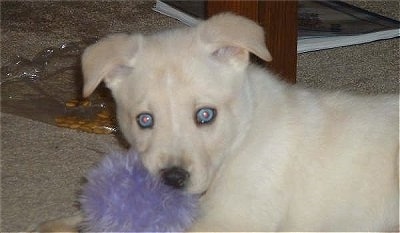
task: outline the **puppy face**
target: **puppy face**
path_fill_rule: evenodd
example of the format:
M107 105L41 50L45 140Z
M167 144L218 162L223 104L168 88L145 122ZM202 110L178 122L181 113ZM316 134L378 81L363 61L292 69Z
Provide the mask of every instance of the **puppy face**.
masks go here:
M246 71L248 65L249 51L266 60L270 60L270 56L264 45L262 30L254 23L241 17L227 14L215 17L201 24L195 28L170 31L148 36L119 34L104 39L86 50L82 60L85 79L84 96L88 96L103 79L112 92L117 106L117 116L120 127L127 140L141 155L144 165L155 175L159 175L177 187L184 188L193 193L201 193L207 190L218 168L226 155L230 154L246 130L245 126L251 117L251 100L247 86ZM243 24L243 29L253 33L252 40L245 38L235 38L228 26L237 21Z

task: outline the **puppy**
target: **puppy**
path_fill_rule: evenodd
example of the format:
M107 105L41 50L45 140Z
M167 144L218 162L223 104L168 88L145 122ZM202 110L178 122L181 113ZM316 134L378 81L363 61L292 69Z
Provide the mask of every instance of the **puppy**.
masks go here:
M281 82L270 72L249 62L249 55L253 54L266 61L273 59L266 47L262 28L248 19L226 13L215 16L193 28L186 28L162 32L150 36L119 34L110 36L87 48L82 57L84 80L83 96L89 96L102 81L111 90L117 106L117 116L120 127L126 139L141 155L143 162L150 172L164 180L167 184L188 192L201 194L201 215L189 231L380 231L399 230L399 96L353 96L339 92L327 93L306 90ZM62 219L58 224L66 224Z

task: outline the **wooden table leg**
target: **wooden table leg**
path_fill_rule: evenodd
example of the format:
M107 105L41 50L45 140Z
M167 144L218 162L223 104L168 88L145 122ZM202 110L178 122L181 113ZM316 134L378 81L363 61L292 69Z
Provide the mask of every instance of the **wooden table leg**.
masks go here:
M267 65L285 80L291 83L296 83L297 52L297 1L215 1L211 0L207 1L206 12L207 17L208 17L221 12L230 11L247 17L257 22L263 27L266 32L266 36L267 46L273 57L273 61Z

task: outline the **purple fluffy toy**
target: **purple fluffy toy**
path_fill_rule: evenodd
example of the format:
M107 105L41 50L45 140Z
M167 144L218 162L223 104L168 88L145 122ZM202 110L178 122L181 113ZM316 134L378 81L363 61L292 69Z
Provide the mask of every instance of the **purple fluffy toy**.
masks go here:
M95 168L90 171L87 177L88 181L83 188L80 202L84 217L83 230L91 232L181 232L187 230L193 222L197 214L198 204L198 196L187 193L182 190L175 189L160 182L159 179L151 175L144 167L134 150L127 153L129 154L120 154L116 153L109 155Z

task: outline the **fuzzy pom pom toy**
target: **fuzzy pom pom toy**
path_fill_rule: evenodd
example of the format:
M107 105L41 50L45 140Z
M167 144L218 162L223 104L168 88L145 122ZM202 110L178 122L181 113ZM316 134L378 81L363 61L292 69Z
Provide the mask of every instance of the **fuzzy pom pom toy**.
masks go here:
M80 201L84 219L82 227L84 231L97 232L180 232L188 229L193 222L197 214L198 204L198 196L187 193L182 190L175 189L162 183L158 178L151 175L144 167L137 155L134 151L130 151L126 154L115 153L106 156L102 162L88 173L87 178L87 183L83 186L82 195Z

